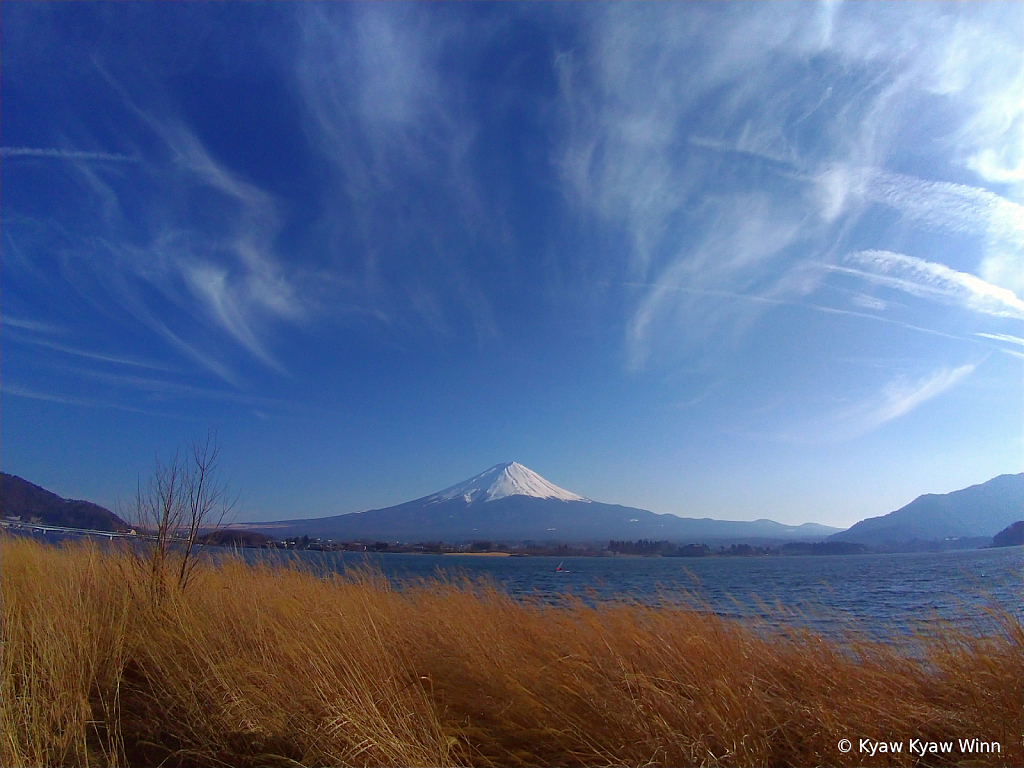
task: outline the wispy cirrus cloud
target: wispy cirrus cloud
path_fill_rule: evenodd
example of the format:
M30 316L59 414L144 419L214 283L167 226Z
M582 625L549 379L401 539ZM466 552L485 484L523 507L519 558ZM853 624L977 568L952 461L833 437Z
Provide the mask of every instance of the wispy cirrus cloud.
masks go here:
M1002 184L1019 184L1024 178L1024 162L1017 158L1015 166L1005 157L1009 152L998 152L992 149L985 149L967 161L967 166L983 178L989 181Z
M867 402L842 414L837 419L842 435L852 437L868 433L888 422L900 418L953 387L973 373L977 366L970 364L951 369L942 368L921 379L911 380L902 376L887 383L878 395Z
M79 368L71 371L86 378L105 383L141 395L151 401L159 401L175 399L188 400L206 400L218 402L227 402L278 410L287 410L300 413L306 409L300 404L276 398L255 395L236 391L204 386L199 386L145 376L98 371L90 368Z
M796 425L775 436L781 439L801 443L839 442L857 438L868 434L888 423L899 419L955 387L969 377L976 369L976 364L968 364L953 368L942 367L916 379L902 374L884 383L878 390L851 406Z
M384 317L391 328L417 332L424 327L437 336L450 336L465 322L479 341L496 338L499 332L486 282L480 279L474 253L483 247L500 257L507 231L500 208L489 205L489 190L479 177L471 156L479 133L478 120L465 101L466 74L444 64L455 48L464 56L490 34L486 21L470 28L416 6L305 6L298 7L299 44L295 72L307 135L331 172L321 226L326 234L325 250L341 294L368 316Z
M272 196L214 159L199 138L181 120L161 119L137 106L118 85L132 111L163 140L175 165L185 173L181 181L187 194L199 198L211 190L219 199L206 197L207 204L216 205L222 217L215 229L191 221L169 221L156 232L148 248L158 252L162 265L187 287L211 321L266 365L282 373L284 369L267 348L259 334L267 319L301 321L311 308L300 299L294 283L275 252L273 241L282 224L278 207Z
M1006 9L984 8L941 18L924 7L885 7L827 3L809 14L781 5L745 6L742 13L716 13L691 6L603 7L590 13L581 44L557 55L561 129L554 160L567 199L582 216L599 221L626 245L604 264L603 278L650 285L630 296L624 338L629 365L638 369L654 358L662 364L695 341L756 320L757 310L734 315L679 288L796 299L816 291L825 279L810 267L854 249L893 250L889 234L872 228L870 216L880 206L900 212L907 227L926 234L950 232L977 243L980 262L946 267L964 278L951 279L976 305L1017 313L1013 292L1020 282L1021 205L986 188L949 181L986 158L1018 164L1021 115L1020 42L1007 32ZM923 141L935 176L919 178L894 170L895 161ZM982 282L1011 292L998 295L966 279L976 270ZM943 126L931 133L922 127L925 118ZM994 61L994 50L1012 55ZM873 297L872 309L886 309Z
M1005 334L975 333L977 337L1010 344L1017 346L1024 346L1024 338ZM1024 359L1024 352L1016 349L1008 349L1004 347L998 347L1000 351L1012 357Z
M918 178L874 168L858 168L833 164L816 172L811 178L821 194L822 215L831 222L845 211L860 210L868 202L884 205L895 210L924 230L972 236L978 239L983 256L976 266L983 279L1010 290L1021 291L1024 266L1024 206L985 189L967 185Z
M939 395L954 386L974 372L976 365L968 364L952 369L942 369L921 380L912 382L905 379L896 380L887 385L883 391L882 403L870 412L869 424L872 428L908 413L929 400Z
M1021 219L1024 209L1021 205L981 187L915 177L875 167L858 167L842 163L832 163L815 170L809 178L825 191L824 206L829 217L837 215L848 201L862 199L886 205L930 228L946 231L990 236L999 240L1020 241L1022 226Z
M150 360L83 349L55 342L48 339L7 332L6 340L51 350L76 357L134 367L160 371L175 371L172 367ZM31 324L28 330L39 330L38 324Z
M866 193L869 199L886 204L934 229L990 236L995 239L1020 242L1023 227L1024 207L986 189L962 184L923 179L875 169L868 174Z
M277 203L271 195L232 171L210 154L199 137L179 119L160 116L137 105L127 89L97 66L133 118L157 137L156 152L137 158L109 154L11 148L7 155L56 157L79 167L85 191L85 212L92 206L102 214L88 219L88 226L76 229L48 220L24 221L17 229L23 242L15 245L23 260L34 264L47 253L60 253L58 273L72 288L110 317L116 306L124 313L121 322L141 321L173 348L223 380L238 386L240 379L219 348L225 339L234 342L263 364L283 374L286 370L271 350L268 338L276 322L302 323L313 309L297 287L302 272L280 260L273 243L282 225ZM133 168L130 174L109 174L91 161L131 159ZM54 270L34 270L38 280L57 280ZM196 327L204 327L210 332L196 335ZM162 308L155 307L154 297L159 295ZM177 313L165 312L167 306L176 307ZM36 250L29 259L23 251Z
M885 310L889 304L885 301L869 295L858 293L853 296L852 300L854 304L865 309L880 311Z
M843 316L891 326L923 334L961 341L971 341L970 337L950 333L875 314L852 310L796 299L783 299L768 295L744 294L721 290L666 285L652 286L648 284L625 283L635 287L658 288L661 293L680 293L704 298L708 300L717 300L720 304L723 300L747 303L760 306L764 308L786 306L799 307L810 311L839 316ZM879 309L878 305L870 305L868 309ZM974 334L985 338L986 334Z
M991 284L974 275L954 270L946 266L903 254L887 251L870 250L850 253L845 260L861 268L825 265L828 270L856 276L915 296L939 301L997 317L1024 317L1024 302L1011 291Z
M0 317L0 324L7 326L37 333L42 333L56 335L66 334L68 329L59 325L16 317L13 317L8 314Z
M91 408L111 409L157 416L189 419L188 415L178 414L170 414L137 407L119 400L100 399L45 391L8 382L4 382L0 389L0 394L38 401Z
M38 157L76 161L105 161L138 163L140 158L118 153L84 151L50 148L18 147L0 147L0 157Z
M1024 338L1005 334L976 333L977 336L990 339L1014 344L1024 346Z

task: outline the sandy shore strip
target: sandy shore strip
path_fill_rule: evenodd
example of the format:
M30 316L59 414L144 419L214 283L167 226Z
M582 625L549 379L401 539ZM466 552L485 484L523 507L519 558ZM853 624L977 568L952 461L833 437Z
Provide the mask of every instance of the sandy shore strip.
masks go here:
M479 556L502 557L509 557L512 553L504 552L445 552L444 555L465 556Z

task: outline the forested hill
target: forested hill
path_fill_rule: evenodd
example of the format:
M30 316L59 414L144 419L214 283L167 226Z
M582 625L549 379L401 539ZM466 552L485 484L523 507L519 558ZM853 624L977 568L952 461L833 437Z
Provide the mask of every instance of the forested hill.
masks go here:
M110 531L128 530L130 526L110 510L88 501L65 499L43 488L14 475L0 472L0 517L18 517L24 522L38 522L43 524L75 528Z

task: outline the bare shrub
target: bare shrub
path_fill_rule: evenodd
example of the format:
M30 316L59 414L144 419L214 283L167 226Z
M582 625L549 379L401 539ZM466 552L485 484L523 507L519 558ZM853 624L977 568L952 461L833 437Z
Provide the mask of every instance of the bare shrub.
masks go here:
M220 529L237 502L237 497L231 497L220 470L220 447L214 434L208 433L204 442L190 441L184 451L176 451L167 464L158 457L146 484L140 479L127 516L150 540L139 563L149 574L148 585L154 598L161 597L171 582L183 590L189 585L206 537Z

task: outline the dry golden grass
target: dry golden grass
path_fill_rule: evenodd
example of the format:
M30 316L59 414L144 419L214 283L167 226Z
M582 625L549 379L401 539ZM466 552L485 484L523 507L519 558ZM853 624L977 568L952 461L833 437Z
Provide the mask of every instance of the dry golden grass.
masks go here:
M69 765L742 765L941 765L935 756L841 754L835 745L843 738L954 740L974 737L1002 743L1002 753L974 757L977 764L1024 765L1021 743L1024 664L1024 627L1004 616L999 630L978 638L964 633L908 640L899 646L864 641L838 646L797 630L766 633L691 610L623 604L524 604L480 583L423 583L396 590L372 571L324 578L292 568L246 565L230 558L200 567L188 592L170 588L157 600L129 555L80 544L59 549L7 537L0 540L3 610L0 680L0 761L4 766ZM970 762L957 752L947 763Z

